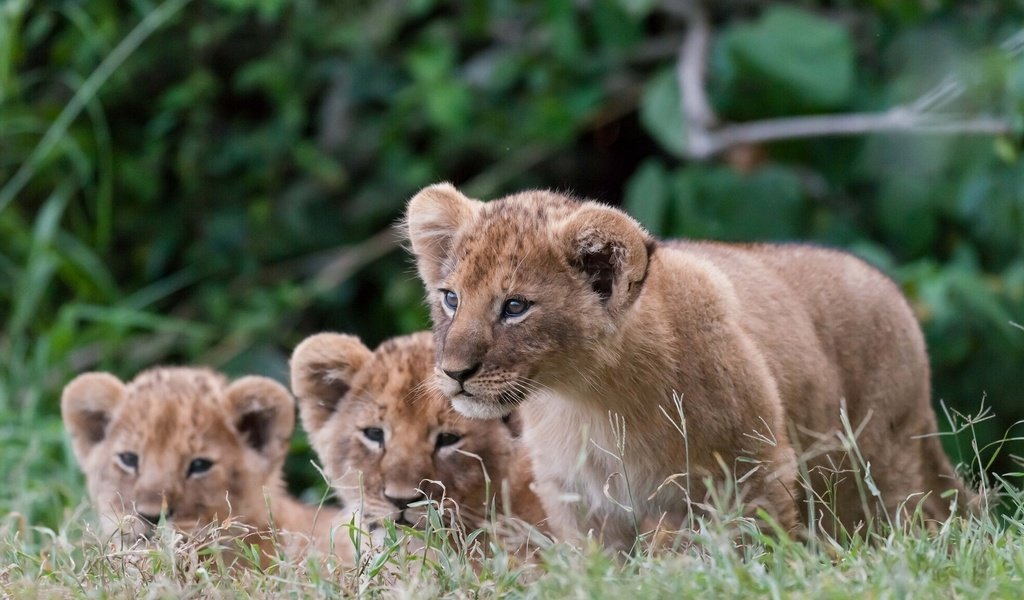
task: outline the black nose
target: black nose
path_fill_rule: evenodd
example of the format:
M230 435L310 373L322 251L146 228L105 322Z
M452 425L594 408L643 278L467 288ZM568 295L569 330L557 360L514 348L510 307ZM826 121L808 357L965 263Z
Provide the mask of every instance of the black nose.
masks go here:
M161 519L160 514L153 515L151 514L138 513L138 516L142 519L153 525L157 525ZM165 514L165 518L169 520L173 517L173 510L168 510Z
M424 495L420 494L410 497L403 498L393 497L386 494L383 496L399 510L403 510L413 503L424 499Z
M455 380L461 384L478 372L481 366L481 362L476 364L466 369L455 371L444 370L443 372L450 378Z

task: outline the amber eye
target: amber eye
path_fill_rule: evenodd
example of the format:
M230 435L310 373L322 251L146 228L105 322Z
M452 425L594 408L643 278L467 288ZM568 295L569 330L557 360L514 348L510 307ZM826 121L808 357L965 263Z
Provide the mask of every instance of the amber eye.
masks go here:
M441 291L443 295L443 301L446 307L453 311L457 309L459 301L458 295L454 292L450 290L446 290L442 289Z
M379 444L383 444L384 440L384 432L381 428L373 427L368 428L364 428L362 432L366 439Z
M137 470L138 466L138 454L131 452L122 452L117 454L117 457L122 466L129 470Z
M210 470L213 465L213 461L205 458L196 458L191 461L188 466L187 473L188 476L196 475L204 473Z
M530 307L532 303L522 298L511 298L506 300L503 306L502 315L504 317L515 317L520 316L526 312Z
M438 433L436 444L438 448L449 446L458 443L462 439L461 435L454 433Z

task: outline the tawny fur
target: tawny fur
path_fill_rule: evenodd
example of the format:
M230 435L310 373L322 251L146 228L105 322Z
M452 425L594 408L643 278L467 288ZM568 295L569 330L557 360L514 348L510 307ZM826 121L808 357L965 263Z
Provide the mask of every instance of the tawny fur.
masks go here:
M402 501L411 503L427 498L443 502L442 510L454 510L471 530L486 521L493 498L499 514L509 513L535 526L541 526L544 516L538 500L530 488L532 475L509 425L500 419L472 420L453 412L446 398L436 390L432 380L434 345L430 331L389 339L372 352L355 336L325 332L307 338L296 348L291 359L291 385L298 398L301 418L312 444L345 505L358 511L369 529L375 529L381 517L416 525L426 508L422 507L401 508ZM441 434L458 436L458 441L443 446ZM383 441L370 440L367 431L381 430ZM510 498L507 507L501 500Z
M338 509L304 505L285 492L281 471L294 427L295 401L281 384L263 377L248 376L229 383L224 376L203 368L169 367L145 370L127 385L109 373L86 373L75 378L63 389L62 414L92 502L101 517L102 529L107 536L122 534L130 541L148 534L161 514L177 529L186 533L226 521L243 526L246 544L259 543L267 560L275 545L295 555L304 554L312 541L321 551L333 551L342 559L352 559L344 518ZM189 474L189 465L197 458L213 463L205 472ZM118 456L129 452L138 457L135 469Z
M486 203L468 199L447 183L422 189L408 204L406 226L431 308L437 347L437 383L461 413L491 419L519 406L542 500L554 531L569 540L593 531L612 547L629 548L645 523L684 524L694 503L707 501L706 476L718 485L730 475L741 479L741 504L750 516L762 507L790 532L813 523L833 533L839 524L850 530L865 518L921 508L928 519L944 519L953 500L939 495L953 489L962 507L969 497L940 447L930 396L929 367L921 330L896 284L851 255L814 246L655 241L637 222L616 209L544 191L531 191ZM838 448L841 406L859 433L856 441L882 498L856 487L855 462ZM530 304L521 315L502 315L508 298ZM798 456L808 466L811 493L798 484ZM474 373L461 384L448 375L468 369ZM679 397L687 435L684 439L674 397ZM624 433L621 464L617 457L617 430ZM445 293L457 294L457 308L445 306ZM826 501L808 505L810 496Z

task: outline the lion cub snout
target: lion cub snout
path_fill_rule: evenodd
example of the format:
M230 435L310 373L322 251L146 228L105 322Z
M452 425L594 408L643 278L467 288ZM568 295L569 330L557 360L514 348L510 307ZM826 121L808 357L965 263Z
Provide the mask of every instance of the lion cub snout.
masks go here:
M442 372L448 377L456 381L461 385L465 384L466 380L471 377L479 371L482 364L481 362L477 362L466 368L452 367L450 362L447 369L442 365Z

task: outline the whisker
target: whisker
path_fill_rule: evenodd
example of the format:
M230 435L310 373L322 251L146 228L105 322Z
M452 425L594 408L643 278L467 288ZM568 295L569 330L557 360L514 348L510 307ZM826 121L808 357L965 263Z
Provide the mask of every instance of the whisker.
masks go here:
M429 392L441 393L439 389L438 389L436 380L433 376L429 376L410 388L408 392L401 398L400 402L404 402L412 396L416 395L418 396L411 399L410 404L414 404L419 398L417 397L425 394L419 394L424 391Z
M519 269L523 263L533 250L532 246L522 257L512 270L509 279L509 283L505 293L507 294L511 292L515 289L515 280ZM518 252L521 248L522 242L522 238L517 238L515 252Z

